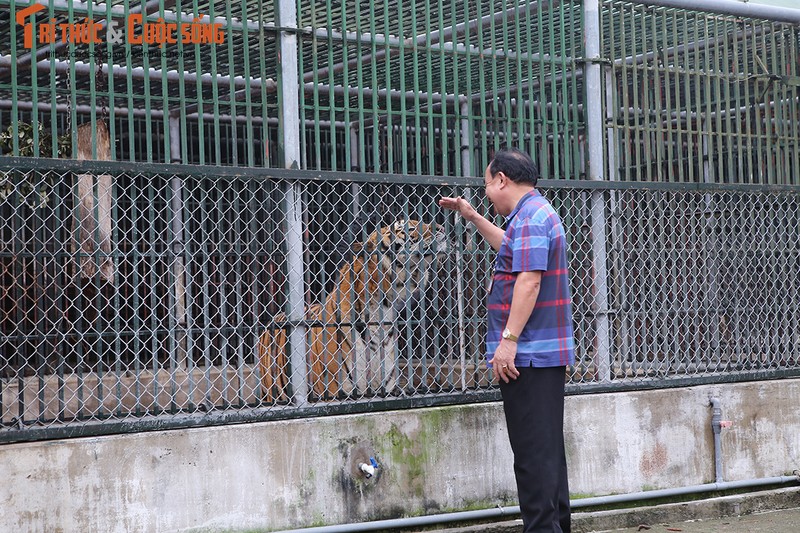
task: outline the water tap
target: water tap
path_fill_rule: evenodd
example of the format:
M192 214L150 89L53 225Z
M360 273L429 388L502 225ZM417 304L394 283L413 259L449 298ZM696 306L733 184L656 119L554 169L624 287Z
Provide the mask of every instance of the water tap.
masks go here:
M379 468L378 464L374 457L370 457L369 463L360 463L359 468L364 474L367 479L371 478Z

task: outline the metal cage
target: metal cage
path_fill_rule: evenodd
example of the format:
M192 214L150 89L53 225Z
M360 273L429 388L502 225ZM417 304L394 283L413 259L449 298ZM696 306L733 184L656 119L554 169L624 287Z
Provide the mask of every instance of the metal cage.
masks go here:
M800 17L796 10L724 5L715 13L686 10L676 1L632 2L380 2L336 7L324 2L28 2L0 1L0 91L0 440L8 441L498 399L483 357L486 279L493 256L477 234L437 206L440 195L465 195L491 217L479 177L496 149L512 145L531 152L542 171L541 189L559 212L567 228L578 358L566 377L570 393L799 375L800 192Z

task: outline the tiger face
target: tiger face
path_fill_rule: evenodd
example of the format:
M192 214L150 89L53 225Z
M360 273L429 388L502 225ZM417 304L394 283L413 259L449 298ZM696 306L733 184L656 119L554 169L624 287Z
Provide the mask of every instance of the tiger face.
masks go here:
M321 303L306 308L305 318L319 324L307 328L307 352L309 384L316 397L330 400L341 394L391 393L397 386L398 366L396 318L400 312L417 306L430 278L436 257L442 258L450 248L442 228L415 220L401 220L375 231L365 242L353 245L353 257L339 269L334 288ZM287 400L286 388L288 384L287 368L286 331L268 329L259 340L259 364L267 400ZM283 321L286 317L276 317L276 321Z
M380 274L390 286L386 295L395 309L418 302L421 290L430 279L433 260L437 255L442 256L448 252L448 244L444 232L438 226L427 224L414 220L399 220L393 224L382 228L371 236L366 249L377 250L380 261Z

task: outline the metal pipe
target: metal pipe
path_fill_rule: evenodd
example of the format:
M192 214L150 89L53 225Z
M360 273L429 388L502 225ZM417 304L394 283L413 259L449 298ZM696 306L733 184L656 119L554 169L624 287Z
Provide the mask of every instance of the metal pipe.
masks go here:
M172 213L171 227L172 231L172 249L174 256L173 270L174 280L174 286L175 350L174 361L179 369L187 369L188 362L187 342L185 328L187 324L186 301L186 271L184 261L184 240L185 226L183 218L184 201L183 196L183 179L175 175L170 181L171 193L171 200L170 204ZM183 164L180 119L176 117L170 117L169 121L170 163Z
M350 144L350 169L354 172L362 172L365 162L360 159L359 133L358 124L354 122L349 126ZM360 219L361 215L361 193L362 185L354 181L350 187L352 200L351 207L351 224L348 225L348 234L349 242L355 242L355 235L352 235L353 229ZM318 166L319 169L319 162L317 162Z
M591 181L605 181L603 149L603 127L604 121L602 105L602 69L599 61L601 56L600 33L600 14L598 2L586 1L584 7L586 61L584 67L587 102L592 102L585 108L586 132L586 142L588 153L588 162L587 175ZM611 380L610 326L608 300L606 225L607 221L605 195L604 191L592 191L591 196L592 228L592 243L594 272L593 277L594 295L593 310L595 314L597 343L594 357L599 381L604 382Z
M288 295L288 315L292 325L289 335L290 345L290 379L293 402L298 408L307 405L309 392L306 359L306 328L302 323L305 313L305 268L303 256L303 223L302 184L294 182L286 185L285 207L287 232L286 237ZM297 28L296 2L292 0L280 0L276 4L276 20L281 28L286 28L279 33L279 45L278 66L281 74L279 92L279 143L285 169L301 169L301 142L299 109L298 40L293 28Z
M710 400L710 404L712 408L712 420L711 424L713 433L714 443L715 475L715 479L717 483L723 482L722 469L721 431L722 428L721 403L719 399L712 397Z
M466 375L466 334L464 300L464 277L461 254L456 253L456 270L459 349L459 359L461 366L461 390L466 392L467 388ZM460 152L461 156L461 175L466 178L472 175L471 161L472 151L471 119L470 121L471 107L469 99L463 98L460 106L461 124ZM470 235L466 245L470 248L474 245L474 235ZM467 188L464 193L466 199L471 203L471 191ZM456 217L456 224L462 224L462 217ZM468 224L464 231L469 232L472 226ZM471 253L469 261L473 261ZM472 282L471 278L467 283Z
M476 520L497 519L520 514L519 506L503 508L498 506L497 508L407 518L299 529L284 530L276 533L339 533L373 531L396 528L428 526L453 522ZM577 499L570 502L570 506L574 509L645 500L717 491L800 482L800 472L795 475L765 478L690 486L670 489L664 489L624 494Z
M727 45L731 40L737 43L743 40L761 36L767 33L766 29L762 27L754 29L749 29L745 31L740 30L735 33L732 38L726 35L721 37L677 45L661 50L652 51L614 60L613 65L618 68L623 66L630 66L637 65L651 61L657 58L662 59L683 54L687 55L692 52L703 51L710 46ZM719 72L720 76L726 74L725 72Z
M530 2L526 4L488 15L439 30L424 33L403 40L395 39L396 42L384 44L392 44L396 48L377 50L375 54L369 54L311 72L305 73L304 82L329 76L331 71L335 74L343 72L346 65L348 69L366 65L382 60L388 55L390 58L399 54L401 47L429 46L430 51L435 52L441 51L452 52L471 53L492 57L503 57L508 55L510 59L514 59L506 51L489 49L481 50L473 45L465 46L461 44L446 43L440 47L439 43L448 39L464 35L468 30L473 31L481 28L486 25L507 21L512 21L522 15L539 8L539 2ZM536 62L540 54L534 54ZM529 54L523 54L526 59ZM554 6L559 2L552 2Z
M734 0L645 0L634 3L652 6L656 6L682 9L690 11L700 11L720 14L762 19L778 22L787 22L793 24L800 24L800 9L765 5Z
M163 119L166 113L162 110L154 109L148 111L142 108L137 108L116 107L107 110L110 115L126 117L130 114L137 118L147 118L153 120ZM73 110L79 115L90 114L93 110L97 112L97 106L83 104L70 107L69 104L60 103L55 106L57 112L67 113ZM304 123L306 127L345 128L349 125L343 121L312 120L308 118ZM252 116L249 120L254 124L261 124L265 123L271 126L279 126L279 118L272 117L265 119L259 116ZM232 122L235 118L235 122L244 123L249 119L243 116L232 117L228 114L220 114L215 117L224 122ZM39 112L53 112L53 107L50 102L38 102L35 109ZM34 107L33 103L29 101L16 103L16 109L26 111L33 111ZM0 100L0 109L13 109L12 100ZM191 113L186 115L186 120L198 120L200 113Z
M756 105L744 105L737 108L723 109L710 112L682 111L673 111L661 118L662 122L662 128L667 128L663 124L669 119L674 126L679 121L697 121L705 119L709 120L725 118L729 115L736 117L741 114L749 113L755 110L763 111L767 109L775 109L776 106L791 105L800 103L800 97L789 98L782 100L776 100L768 102L762 102ZM654 115L653 111L647 111L641 108L629 107L620 107L618 110L621 115L639 115L645 119ZM789 125L790 121L773 118L768 121L772 125ZM616 124L623 125L628 123L617 119Z
M146 74L142 67L131 68L130 76L134 79L142 79L146 76L153 81L161 81L165 79L172 82L179 82L188 84L195 83L199 80L202 84L209 85L216 83L227 86L233 81L234 87L250 87L254 89L261 89L262 83L261 78L253 78L247 80L240 76L232 77L223 75L199 74L188 72L180 73L175 70L169 70L165 72L160 69L149 68ZM36 63L37 70L49 72L54 67L58 73L69 73L73 63L72 61L46 59ZM97 67L82 61L74 61L75 73L85 75L95 75ZM127 79L128 71L126 66L111 64L104 74L112 75L117 78ZM269 91L274 91L278 88L276 82L269 77L263 81ZM10 55L0 56L0 67L8 65L13 59Z
M211 85L216 83L222 86L229 86L232 81L235 88L249 88L260 91L263 83L268 92L274 92L278 90L278 84L270 78L263 80L259 78L252 78L247 80L240 76L233 77L224 75L213 76L209 74L200 74L189 72L180 73L174 70L170 70L165 72L159 69L150 68L146 73L142 67L131 68L130 76L135 79L142 79L146 76L153 81L166 81L190 84L195 83L199 80L203 85ZM303 90L307 93L313 93L318 90L320 95L329 92L338 97L361 95L366 98L370 98L376 95L381 98L388 98L413 100L417 99L421 102L441 102L454 103L458 101L456 95L435 93L430 94L413 91L405 91L381 89L377 90L373 89L356 87L332 86L310 82L302 84ZM37 70L49 72L54 66L58 73L69 73L73 62L61 60L44 60L36 63ZM74 61L76 74L89 75L95 75L96 71L90 64L80 61ZM107 70L108 74L118 78L127 79L128 74L127 67L118 65L112 65ZM12 60L11 55L0 56L0 67L9 64Z

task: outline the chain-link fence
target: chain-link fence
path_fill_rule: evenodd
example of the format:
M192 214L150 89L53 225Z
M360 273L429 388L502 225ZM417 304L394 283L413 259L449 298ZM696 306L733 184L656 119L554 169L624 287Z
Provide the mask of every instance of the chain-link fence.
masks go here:
M0 438L6 440L107 430L116 423L188 424L487 399L496 395L483 355L486 282L493 255L474 230L436 206L439 195L467 194L488 214L479 179L455 187L442 181L397 176L382 183L276 172L266 176L176 174L164 168L85 164L3 170L0 208ZM789 188L702 186L547 181L542 188L561 215L567 228L578 358L568 377L570 390L650 386L800 374L800 190Z
M568 231L578 360L567 376L571 392L798 375L800 119L800 16L796 10L727 3L725 13L692 12L678 1L443 2L375 0L364 6L297 1L193 2L138 1L82 2L0 0L0 99L0 441L495 399L498 395L483 360L485 286L493 255L473 230L436 206L440 195L466 194L488 214L479 176L497 148L513 145L531 153L545 178L542 189L560 211Z

